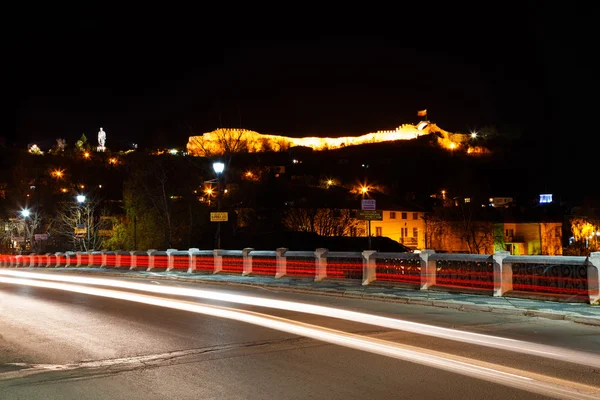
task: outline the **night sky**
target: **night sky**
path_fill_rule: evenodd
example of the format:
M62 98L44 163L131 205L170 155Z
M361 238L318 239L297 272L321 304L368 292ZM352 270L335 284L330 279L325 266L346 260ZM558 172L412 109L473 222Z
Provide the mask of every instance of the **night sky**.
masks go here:
M8 142L41 144L42 148L52 145L59 136L72 143L84 132L95 142L99 126L107 132L107 147L160 143L183 147L190 133L200 134L221 127L245 127L259 132L295 136L361 134L417 121L416 110L428 109L430 119L446 130L464 132L492 126L509 135L519 134L552 149L565 149L570 155L590 148L581 144L582 137L593 137L593 129L575 130L574 125L595 117L592 85L597 85L592 59L594 30L589 10L540 7L521 1L518 7L495 8L486 3L478 7L435 6L422 2L411 7L383 5L376 9L347 9L304 4L280 8L244 9L232 4L221 9L177 10L143 10L57 9L39 10L17 34L15 65L16 130L3 134Z

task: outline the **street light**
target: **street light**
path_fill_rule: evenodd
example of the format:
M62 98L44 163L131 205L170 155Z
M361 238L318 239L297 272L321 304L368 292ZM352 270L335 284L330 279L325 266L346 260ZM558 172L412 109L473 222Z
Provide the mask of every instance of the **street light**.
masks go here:
M77 195L76 198L77 202L80 203L80 204L85 202L86 200L86 196L82 195Z
M217 176L217 212L220 212L221 204L220 200L221 198L221 175L225 168L225 164L221 162L213 162L213 169ZM221 249L221 223L219 220L217 223L217 230L215 240L215 249Z
M223 172L225 167L224 163L220 162L217 162L213 163L213 168L215 172L217 175L222 173Z
M21 215L25 218L29 217L31 213L30 210L26 209L24 209L20 211Z

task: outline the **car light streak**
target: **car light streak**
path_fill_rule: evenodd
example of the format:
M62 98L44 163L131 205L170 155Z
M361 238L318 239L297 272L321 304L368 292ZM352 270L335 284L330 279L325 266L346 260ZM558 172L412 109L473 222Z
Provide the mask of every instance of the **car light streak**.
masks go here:
M600 356L579 351L559 348L552 346L452 329L347 310L323 306L251 296L223 293L215 291L167 286L160 286L102 278L79 277L44 273L33 273L21 271L0 270L0 275L5 275L44 280L95 285L142 291L161 294L186 296L283 310L317 315L356 322L456 341L549 358L592 367L600 368Z
M394 343L299 322L254 312L223 307L205 305L177 299L169 299L141 294L94 287L79 286L67 283L5 277L0 277L0 282L11 284L53 289L122 300L185 311L247 323L325 342L419 364L527 391L561 399L593 400L598 398L600 392L597 388L572 382L550 378L509 368L494 366L487 363L483 366L438 355L423 350L417 351Z

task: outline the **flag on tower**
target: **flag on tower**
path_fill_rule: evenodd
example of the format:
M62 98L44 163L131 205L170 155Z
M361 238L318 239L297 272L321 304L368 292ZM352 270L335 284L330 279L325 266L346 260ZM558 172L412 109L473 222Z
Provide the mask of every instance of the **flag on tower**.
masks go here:
M426 117L427 113L427 110L425 109L423 110L418 111L417 115L420 117Z

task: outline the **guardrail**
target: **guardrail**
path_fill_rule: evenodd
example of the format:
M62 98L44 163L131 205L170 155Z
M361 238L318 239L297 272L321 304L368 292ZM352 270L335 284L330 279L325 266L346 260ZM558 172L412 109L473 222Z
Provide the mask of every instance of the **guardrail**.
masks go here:
M401 285L421 290L455 290L474 291L495 296L509 296L516 293L533 293L553 299L558 298L600 304L600 252L593 253L588 257L536 256L513 256L503 251L490 255L436 253L432 250L425 250L420 253L388 253L372 251L352 252L330 252L323 248L313 251L289 251L285 248L269 251L248 248L241 250L202 250L193 248L186 250L168 249L164 251L153 249L146 251L106 251L74 252L22 255L0 255L0 266L20 268L42 267L47 268L59 267L76 268L94 267L144 270L181 271L187 273L222 273L249 276L270 276L278 279L284 277L311 279L315 280L332 279L368 284Z

